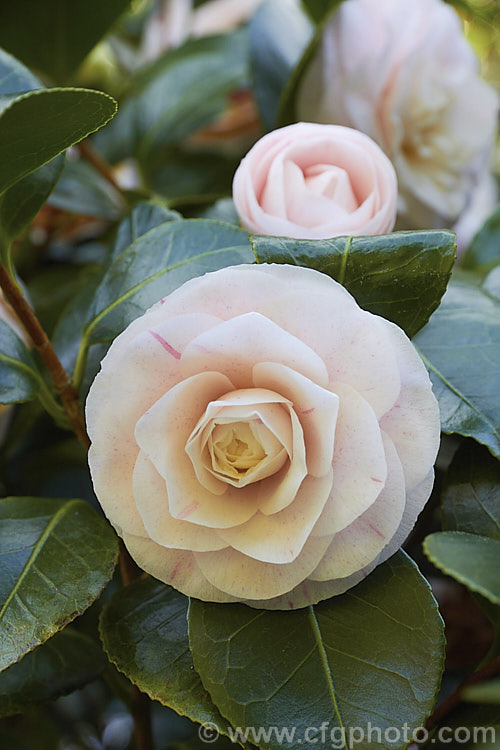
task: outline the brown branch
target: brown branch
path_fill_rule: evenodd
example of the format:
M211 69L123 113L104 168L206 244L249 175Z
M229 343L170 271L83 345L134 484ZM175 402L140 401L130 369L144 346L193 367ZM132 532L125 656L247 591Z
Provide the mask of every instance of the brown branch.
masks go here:
M59 394L63 405L70 419L73 430L83 446L87 451L90 446L90 442L86 429L76 390L71 380L61 363L52 345L34 313L14 280L5 266L0 265L0 285L6 298L14 310L40 355L49 372L55 387Z
M70 419L73 430L87 452L90 446L90 440L87 433L83 414L80 405L77 392L68 374L65 370L44 330L24 296L5 266L0 265L0 286L6 298L14 310L40 355L50 374L53 382L59 394L63 405ZM131 704L137 750L154 750L152 735L149 698L133 685L131 696ZM140 574L140 570L131 557L120 538L120 551L119 562L123 586L127 585Z
M89 141L83 141L78 144L78 148L82 157L90 163L118 193L125 204L123 196L122 190L115 177L112 169L108 163L99 155Z
M500 657L499 655L483 667L475 672L465 681L461 684L457 690L437 707L426 723L426 728L429 730L441 724L442 720L456 708L462 701L463 692L470 686L483 682L494 676L500 672Z

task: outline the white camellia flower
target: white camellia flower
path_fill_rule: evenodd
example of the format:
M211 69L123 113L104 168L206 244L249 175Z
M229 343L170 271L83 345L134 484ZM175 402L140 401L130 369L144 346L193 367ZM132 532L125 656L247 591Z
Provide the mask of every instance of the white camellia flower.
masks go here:
M440 431L438 408L425 367L401 328L361 309L344 287L318 271L295 266L262 264L231 267L189 281L137 319L114 341L90 390L86 410L91 445L89 461L95 491L104 511L142 569L190 596L217 602L241 601L256 607L285 609L301 607L343 592L357 583L401 546L430 494Z
M398 188L395 171L389 159L372 139L358 131L341 126L312 123L297 123L268 133L255 144L239 165L233 181L233 199L242 224L249 232L308 239L329 238L334 236L379 234L391 232L396 218Z
M472 201L473 192L487 168L497 124L498 97L492 87L480 78L478 60L463 35L459 18L454 10L442 0L345 0L326 25L319 50L305 74L298 96L298 114L300 118L323 123L335 123L357 128L372 137L392 160L398 176L400 207L404 226L418 227L450 225Z

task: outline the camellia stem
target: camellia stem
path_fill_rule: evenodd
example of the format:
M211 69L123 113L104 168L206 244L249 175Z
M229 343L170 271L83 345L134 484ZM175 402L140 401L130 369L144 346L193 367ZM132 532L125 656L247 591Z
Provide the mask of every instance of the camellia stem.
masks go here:
M60 361L48 337L13 277L9 272L5 265L0 265L0 287L35 346L48 370L61 399L64 408L70 419L72 428L85 450L89 450L90 440L86 430L85 421L76 390L71 379ZM133 686L131 697L131 704L137 750L154 750L150 713L150 702L147 696ZM141 573L120 539L120 569L123 585L127 585Z
M14 279L4 265L0 265L0 285L7 300L11 305L40 355L50 374L54 384L60 396L63 405L70 419L73 430L86 450L90 447L90 441L88 437L82 412L80 406L76 389L61 363L51 343L37 318Z
M115 190L119 194L121 202L126 203L122 190L116 179L110 166L96 151L89 141L82 141L78 146L81 156L93 166Z

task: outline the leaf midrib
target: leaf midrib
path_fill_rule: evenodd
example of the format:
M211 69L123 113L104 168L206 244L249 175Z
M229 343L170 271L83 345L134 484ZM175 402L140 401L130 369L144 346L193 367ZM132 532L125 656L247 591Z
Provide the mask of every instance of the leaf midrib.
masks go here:
M53 516L40 536L35 544L32 552L14 586L0 610L0 623L9 606L19 589L26 576L30 571L32 565L40 553L49 535L58 524L62 517L74 506L79 504L80 500L70 500L63 505Z

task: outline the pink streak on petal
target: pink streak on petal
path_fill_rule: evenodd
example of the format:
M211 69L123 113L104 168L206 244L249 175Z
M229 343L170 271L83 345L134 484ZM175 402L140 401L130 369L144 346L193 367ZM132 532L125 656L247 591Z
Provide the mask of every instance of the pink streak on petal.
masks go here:
M199 503L195 501L189 505L184 508L179 514L178 512L177 518L181 520L185 518L195 511L198 507Z
M181 353L173 347L164 339L160 335L154 331L150 330L149 332L162 346L166 351L176 359L180 361Z
M313 413L315 411L315 407L313 407L311 408L306 410L302 410L302 414L305 415L307 415Z
M378 483L383 483L383 480L373 477L371 477L371 480Z
M375 527L371 524L369 524L369 527L381 538L385 538L383 534Z

